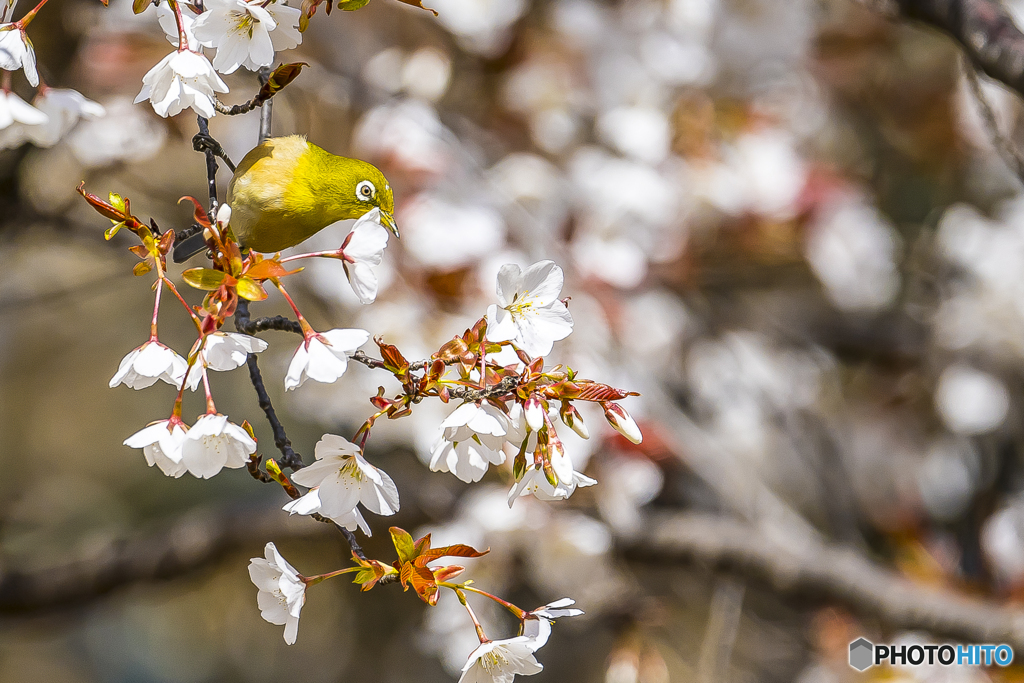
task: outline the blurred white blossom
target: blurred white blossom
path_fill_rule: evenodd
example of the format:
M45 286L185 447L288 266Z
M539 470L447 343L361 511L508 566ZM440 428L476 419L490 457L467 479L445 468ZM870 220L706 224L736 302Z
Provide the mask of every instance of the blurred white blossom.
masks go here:
M942 371L936 388L935 400L940 416L951 431L963 434L976 434L991 431L1003 423L1009 408L1009 393L1003 383L992 375L963 364L953 364Z
M824 284L829 297L838 307L848 310L878 310L890 305L899 291L900 279L895 260L899 252L900 240L890 222L873 206L861 199L847 198L827 207L809 230L806 245L806 256L819 280Z

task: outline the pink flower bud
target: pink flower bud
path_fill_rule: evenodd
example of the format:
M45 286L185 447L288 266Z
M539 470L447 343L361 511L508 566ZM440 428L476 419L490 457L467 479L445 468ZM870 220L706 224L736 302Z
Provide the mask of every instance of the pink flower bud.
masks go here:
M602 404L607 421L617 431L634 444L640 444L642 441L642 435L640 430L633 418L618 404L609 402Z

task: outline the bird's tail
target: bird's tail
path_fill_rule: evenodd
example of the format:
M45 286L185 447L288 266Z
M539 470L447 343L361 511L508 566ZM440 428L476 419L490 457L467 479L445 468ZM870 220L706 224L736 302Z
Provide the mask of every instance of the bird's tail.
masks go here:
M175 263L182 263L199 253L207 249L206 241L203 232L198 232L177 244L174 248L172 256Z

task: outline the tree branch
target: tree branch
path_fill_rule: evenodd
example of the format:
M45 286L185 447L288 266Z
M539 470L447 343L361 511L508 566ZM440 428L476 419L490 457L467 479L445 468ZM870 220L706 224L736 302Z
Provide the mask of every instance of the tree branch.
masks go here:
M0 614L11 615L37 613L72 607L88 602L135 583L168 580L198 572L234 552L262 545L269 537L294 536L311 536L320 532L321 527L302 522L275 509L267 512L239 511L231 513L208 511L192 513L170 527L149 535L112 542L99 553L91 552L89 556L62 566L34 572L0 571Z
M704 566L716 572L728 572L765 584L781 594L809 596L842 604L863 616L876 619L891 629L917 629L971 643L1008 643L1019 652L1024 651L1024 611L913 583L897 573L874 562L854 550L809 539L788 543L746 523L703 514L679 514L654 518L644 525L645 533L631 540L625 550L628 558L659 563L684 563Z
M1024 34L1017 27L1009 14L998 0L860 0L869 7L925 23L948 34L958 41L969 58L979 69L1024 96Z

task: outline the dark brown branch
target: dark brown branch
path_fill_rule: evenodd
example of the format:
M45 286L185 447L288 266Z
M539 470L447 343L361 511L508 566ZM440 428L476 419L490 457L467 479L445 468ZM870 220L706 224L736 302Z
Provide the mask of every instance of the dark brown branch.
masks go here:
M449 394L453 398L461 399L471 401L479 400L485 398L499 396L508 393L514 389L518 383L520 378L515 376L511 376L503 379L497 384L484 389L478 389L467 387L457 387L449 390Z
M895 10L903 17L920 21L946 32L959 42L969 59L982 71L1024 96L1024 34L1017 27L1009 14L998 0L861 0L872 7Z
M209 200L209 214L211 221L215 219L219 204L216 181L217 167L217 163L215 154L213 150L209 148L204 148L207 168ZM201 116L197 116L199 132L197 138L210 138L208 120ZM183 239L178 236L178 240Z
M785 544L751 525L723 518L697 514L683 514L651 519L640 538L629 539L626 553L631 559L673 564L684 563L700 565L717 572L728 572L765 584L781 594L808 596L842 604L864 617L875 619L892 629L917 629L971 643L1008 643L1018 652L1024 651L1024 611L913 583L897 573L872 561L853 549L827 544L812 538L801 538Z

